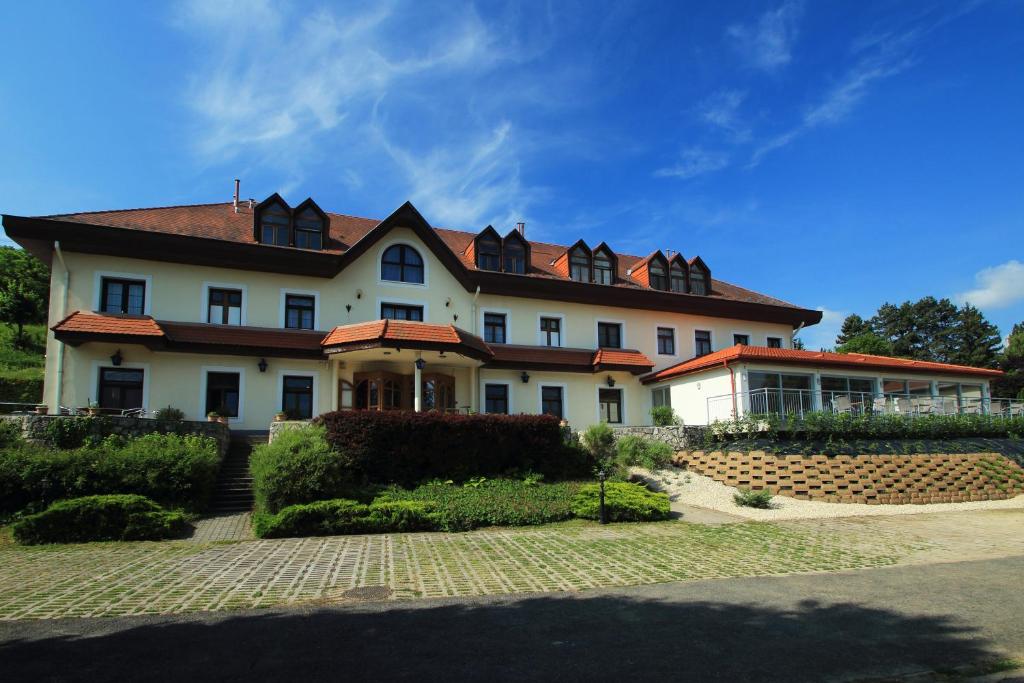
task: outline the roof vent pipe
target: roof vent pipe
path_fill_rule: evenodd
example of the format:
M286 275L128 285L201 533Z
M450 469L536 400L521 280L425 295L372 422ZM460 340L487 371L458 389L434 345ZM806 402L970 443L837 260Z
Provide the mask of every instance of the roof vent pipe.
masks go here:
M519 234L525 237L525 222L517 222L516 225L516 229Z
M239 209L240 183L240 179L236 178L234 181L234 185L233 206L235 213L238 213Z

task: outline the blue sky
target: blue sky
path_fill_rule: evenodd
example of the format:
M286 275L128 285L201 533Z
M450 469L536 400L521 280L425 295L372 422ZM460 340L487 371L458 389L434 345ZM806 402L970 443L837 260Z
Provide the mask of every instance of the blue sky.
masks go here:
M245 195L260 199L277 190L294 203L310 195L327 210L381 218L410 198L434 225L477 231L490 222L503 231L522 219L532 239L564 243L606 240L619 251L643 255L658 247L702 256L716 276L826 313L824 323L801 335L811 348L831 344L843 315L930 294L975 302L1005 335L1024 310L1024 2L683 2L602 4L591 0L543 4L383 2L331 4L280 3L6 3L1 7L0 138L0 212L36 214L229 200L236 175Z

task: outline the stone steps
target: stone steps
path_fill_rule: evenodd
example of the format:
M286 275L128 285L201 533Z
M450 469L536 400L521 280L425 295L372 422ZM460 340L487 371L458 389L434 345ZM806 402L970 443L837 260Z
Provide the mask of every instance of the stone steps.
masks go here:
M227 454L221 466L211 502L211 512L216 514L251 511L254 503L252 488L252 479L249 469L249 459L253 446L266 442L266 435L233 435Z

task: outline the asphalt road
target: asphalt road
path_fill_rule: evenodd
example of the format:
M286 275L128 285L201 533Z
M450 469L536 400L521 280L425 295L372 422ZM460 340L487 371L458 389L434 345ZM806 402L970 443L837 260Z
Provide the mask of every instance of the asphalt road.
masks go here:
M341 607L213 613L186 616L10 622L0 623L0 679L6 682L50 680L127 681L280 680L651 680L814 681L870 679L982 662L1024 653L1024 556L1006 559L772 578L731 579L655 585L625 589L470 600L364 604Z

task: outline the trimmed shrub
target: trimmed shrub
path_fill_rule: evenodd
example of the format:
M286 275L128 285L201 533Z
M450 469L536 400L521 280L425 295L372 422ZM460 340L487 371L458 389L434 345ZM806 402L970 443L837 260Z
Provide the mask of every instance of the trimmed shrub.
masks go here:
M23 442L20 422L8 419L2 419L0 422L0 448L7 448L19 445Z
M113 435L96 444L73 450L53 450L30 444L22 444L0 450L0 514L8 514L23 510L40 510L54 501L88 495L121 493L143 495L167 506L198 510L205 507L213 490L220 462L216 442L208 437L150 434L129 441Z
M616 442L617 462L624 467L641 467L651 470L655 470L663 467L671 461L673 454L673 450L667 443L652 440L636 435L625 435Z
M32 404L37 404L42 400L43 392L43 380L41 370L34 369L0 372L0 402Z
M155 412L154 417L157 420L167 422L181 422L185 420L185 415L183 411L169 405L159 409Z
M367 505L349 499L333 499L286 507L277 514L257 513L253 519L253 531L259 538L269 538L318 536L429 530L435 527L431 514L434 508L430 503L413 501L382 501Z
M670 505L668 495L651 491L639 484L624 482L606 482L605 487L605 504L607 519L613 522L635 522L664 520L670 518ZM600 484L583 485L572 500L572 511L575 516L586 519L597 520L600 516Z
M558 418L545 415L460 415L429 412L389 411L339 411L320 416L314 422L327 428L327 440L339 453L347 469L363 482L400 484L410 486L429 479L441 477L458 481L480 476L493 477L515 472L534 471L551 478L571 478L587 475L590 465L578 450L565 445Z
M671 406L664 405L652 407L650 412L654 426L670 426L677 425L679 422L677 417Z
M327 443L325 429L319 425L282 430L272 442L255 448L249 460L256 506L260 511L275 513L291 505L341 498L361 498L358 487L353 484L353 474L349 468L350 463Z
M76 498L55 503L44 511L27 517L13 525L14 539L20 544L73 543L97 541L119 541L158 540L182 535L189 526L181 513L165 511L150 499L137 495L99 495Z
M756 491L748 489L741 489L733 495L735 503L739 506L763 509L769 509L771 505L772 494L770 490L764 489Z

